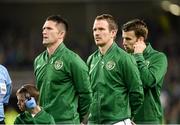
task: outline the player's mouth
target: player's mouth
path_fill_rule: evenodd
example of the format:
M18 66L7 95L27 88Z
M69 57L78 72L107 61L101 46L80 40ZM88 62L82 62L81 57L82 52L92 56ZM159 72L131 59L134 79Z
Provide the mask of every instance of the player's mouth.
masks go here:
M98 37L94 39L97 41L102 40L100 39L102 38Z

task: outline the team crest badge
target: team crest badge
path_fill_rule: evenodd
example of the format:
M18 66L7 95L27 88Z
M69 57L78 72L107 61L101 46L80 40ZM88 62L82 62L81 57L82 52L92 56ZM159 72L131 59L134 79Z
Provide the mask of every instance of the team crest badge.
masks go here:
M115 65L116 65L114 61L108 61L106 65L106 69L109 70L110 70L114 69Z
M56 62L55 60L54 66L56 70L60 70L63 66L63 62L61 60L57 60Z
M145 65L148 67L149 66L150 62L146 60L145 62L144 60Z

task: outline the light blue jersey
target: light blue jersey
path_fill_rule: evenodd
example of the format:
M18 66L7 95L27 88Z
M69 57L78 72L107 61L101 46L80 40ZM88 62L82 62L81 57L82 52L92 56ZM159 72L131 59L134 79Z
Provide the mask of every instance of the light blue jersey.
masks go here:
M9 101L10 96L11 92L11 83L12 83L11 79L7 70L4 66L0 65L0 121L4 120L4 104L7 104Z

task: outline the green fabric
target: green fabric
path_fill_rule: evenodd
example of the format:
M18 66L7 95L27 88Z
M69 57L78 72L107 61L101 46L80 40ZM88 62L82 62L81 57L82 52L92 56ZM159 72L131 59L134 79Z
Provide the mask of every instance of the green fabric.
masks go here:
M29 112L26 111L22 113L17 116L14 122L14 124L55 124L55 122L52 116L46 112L42 109L40 112L33 117L32 116Z
M108 50L104 56L98 51L94 52L88 59L87 63L89 67L89 71L90 79L92 85L93 95L93 101L92 105L90 109L91 110L90 119L89 123L101 124L114 123L124 119L133 117L136 113L143 102L143 87L140 78L139 72L135 61L134 58L118 47L116 43L113 43L113 44Z
M134 54L135 59L138 65L139 71L140 71L141 79L143 83L144 89L144 102L142 107L137 114L134 119L135 123L145 124L161 124L163 119L163 112L160 100L160 94L163 83L164 78L165 74L167 71L167 59L165 55L161 52L159 52L153 49L149 43L148 45L144 51L143 54Z
M70 50L62 43L56 50L54 54L49 58L48 55L47 51L45 51L41 54L35 59L34 65L36 80L37 87L40 91L40 105L44 107L44 109L54 117L56 123L61 123L66 124L64 123L73 124L78 124L86 117L89 112L89 108L92 100L92 94L88 73L88 69L86 65L80 57L76 54Z

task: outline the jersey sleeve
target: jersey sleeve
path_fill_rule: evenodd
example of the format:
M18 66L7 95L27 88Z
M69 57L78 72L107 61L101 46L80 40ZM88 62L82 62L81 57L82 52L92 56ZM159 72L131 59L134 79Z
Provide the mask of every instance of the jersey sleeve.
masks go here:
M3 98L3 103L6 104L9 102L10 95L12 90L12 83L11 79L7 70L4 66L1 65L0 70L0 79L4 81L5 82L5 86L6 92L4 97Z
M139 72L135 61L131 56L126 56L128 57L124 58L123 70L124 78L125 83L127 84L129 96L131 111L131 116L134 117L134 116L138 111L142 105L143 103L144 97L143 86L141 81Z
M143 81L143 85L146 89L148 87L152 87L158 84L159 83L160 83L159 81L163 78L167 70L167 59L165 55L164 54L160 54L156 55L155 56L152 61L148 62L148 65L143 56L143 54L135 54L134 56L138 65L138 68L140 72L142 83Z
M79 98L78 99L78 111L80 115L80 119L81 123L83 121L87 121L88 116L89 112L90 105L92 101L92 92L90 82L89 80L88 69L87 65L85 64L83 60L80 59L80 57L76 57L72 63L71 66L71 71L74 82L75 87Z

